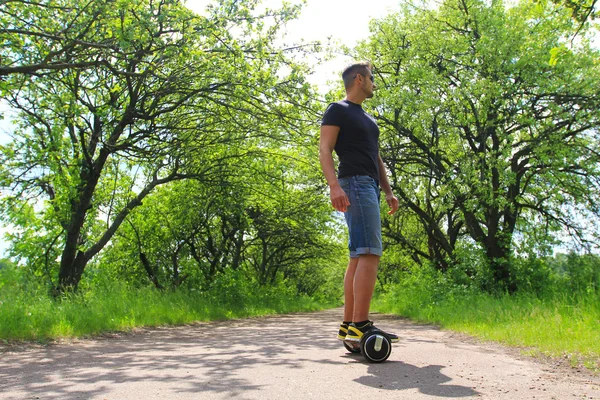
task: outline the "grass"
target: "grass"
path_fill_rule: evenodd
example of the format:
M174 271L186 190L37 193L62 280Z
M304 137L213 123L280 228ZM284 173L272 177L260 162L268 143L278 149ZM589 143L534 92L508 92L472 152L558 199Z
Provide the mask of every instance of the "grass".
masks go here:
M419 322L436 324L443 328L465 333L484 340L499 342L508 345L523 348L524 353L536 356L548 356L567 360L574 367L584 366L592 371L600 372L600 295L592 293L574 296L564 294L540 299L530 294L496 297L480 293L442 296L433 296L429 293L412 289L404 290L397 288L379 297L374 301L373 308L377 311L402 315Z
M26 293L0 292L0 341L46 341L55 339L88 336L114 331L127 331L137 327L152 327L166 325L178 325L201 321L220 320L304 311L313 311L339 305L326 302L319 302L310 298L272 290L249 292L243 295L229 292L218 297L212 294L181 290L161 292L150 288L131 289L119 284L110 288L97 289L69 298L55 300L45 295Z

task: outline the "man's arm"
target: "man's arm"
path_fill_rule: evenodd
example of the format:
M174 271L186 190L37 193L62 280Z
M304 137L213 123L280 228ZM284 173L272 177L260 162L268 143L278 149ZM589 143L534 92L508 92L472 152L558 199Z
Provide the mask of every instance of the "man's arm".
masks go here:
M388 211L388 214L393 214L397 211L399 207L399 203L398 199L394 196L387 176L387 172L382 160L378 154L379 173L379 177L380 185L386 196L386 201L389 207L390 207L390 211Z
M332 205L337 211L345 212L350 204L348 197L340 186L336 176L333 158L333 152L340 129L340 127L331 125L321 126L319 145L319 158L322 170L330 189L330 197Z

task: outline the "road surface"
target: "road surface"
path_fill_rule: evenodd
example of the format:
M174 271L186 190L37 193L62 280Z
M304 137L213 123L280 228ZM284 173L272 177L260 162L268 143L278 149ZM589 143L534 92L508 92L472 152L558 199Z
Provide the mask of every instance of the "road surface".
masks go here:
M381 364L369 364L358 355L349 354L335 338L341 309L320 312L142 330L131 333L45 345L0 346L0 399L96 399L100 400L203 399L411 399L550 399L600 399L600 378L553 364L522 357L517 351L493 344L483 344L456 334L390 316L377 315L371 316L380 328L399 334L401 341L395 345L388 361Z

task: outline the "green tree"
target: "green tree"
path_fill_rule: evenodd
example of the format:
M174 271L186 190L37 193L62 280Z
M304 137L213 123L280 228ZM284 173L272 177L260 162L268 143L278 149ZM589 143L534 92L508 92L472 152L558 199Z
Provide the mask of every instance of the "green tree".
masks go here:
M598 4L597 0L552 0L552 2L558 5L562 5L572 11L571 12L572 18L581 23L581 27L588 22L594 20L597 16L597 4ZM546 4L542 0L541 4Z
M156 287L177 286L186 281L188 286L208 291L217 277L231 271L239 272L261 285L270 285L283 281L295 286L299 292L311 295L318 291L331 267L327 267L341 247L332 233L329 208L323 197L322 188L313 184L316 169L299 148L287 149L270 142L270 149L262 157L251 160L245 159L237 165L230 165L221 171L220 180L211 182L190 180L165 185L131 214L104 256L102 266L113 269L118 274L142 276L144 281L150 280Z
M26 0L9 0L0 3L0 38L3 45L0 51L0 77L14 74L43 76L53 71L68 69L85 69L103 65L105 60L92 57L99 50L110 50L114 43L113 38L98 36L97 19L114 7L116 1L96 2L92 1L88 2L63 1L41 2ZM1 80L0 88L6 85L7 81Z
M2 198L3 219L18 228L12 251L51 278L58 268L58 282L54 284L58 292L76 288L86 266L110 241L127 217L157 186L183 179L215 180L221 167L252 153L260 137L271 134L275 120L292 130L299 104L307 103L310 91L303 78L304 68L273 43L277 30L299 10L295 6L260 14L254 11L255 2L222 1L209 9L206 17L193 14L176 0L87 1L61 0L44 7L26 1L4 2L0 35L11 45L3 50L3 97L20 113L12 142L1 148L0 184L8 194Z
M128 216L127 221L106 251L101 263L104 268L115 269L119 279L129 276L143 277L143 280L149 280L159 289L166 287L178 287L187 280L191 286L203 289L208 288L215 276L227 268L238 269L241 264L247 226L247 218L244 211L246 200L245 189L237 181L238 177L223 175L219 181L200 181L191 179L163 186L140 207Z
M260 285L275 283L278 277L299 276L303 265L323 262L331 259L332 250L331 229L328 224L331 212L320 191L315 189L310 182L302 182L302 178L293 170L289 170L280 164L271 168L271 183L252 198L247 209L249 220L249 232L251 236L248 243L245 262L254 272Z
M393 187L409 216L400 213L396 222L387 222L387 238L411 249L415 257L430 260L443 270L454 262L456 244L466 236L484 249L498 287L512 292L516 287L511 279L510 262L516 233L523 235L567 229L577 238L584 239L586 212L592 219L598 212L599 166L600 81L599 52L592 48L583 30L580 43L569 48L564 44L578 27L568 14L550 6L544 8L527 1L509 9L501 2L485 2L478 0L449 0L435 10L406 7L400 12L372 23L372 36L356 49L355 57L373 60L379 89L371 105L382 129L382 156L391 171ZM415 232L415 220L427 241L421 240ZM576 208L583 211L579 214L572 212ZM559 50L561 57L553 57Z

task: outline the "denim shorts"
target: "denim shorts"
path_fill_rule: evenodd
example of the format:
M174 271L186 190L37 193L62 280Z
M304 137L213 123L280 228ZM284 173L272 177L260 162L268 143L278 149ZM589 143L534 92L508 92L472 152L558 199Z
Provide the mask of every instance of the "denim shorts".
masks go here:
M347 223L349 234L349 243L350 257L355 258L365 254L369 254L381 256L382 252L381 224L380 215L380 195L378 182L370 176L351 176L338 179L341 187L349 198L350 205L344 215Z

